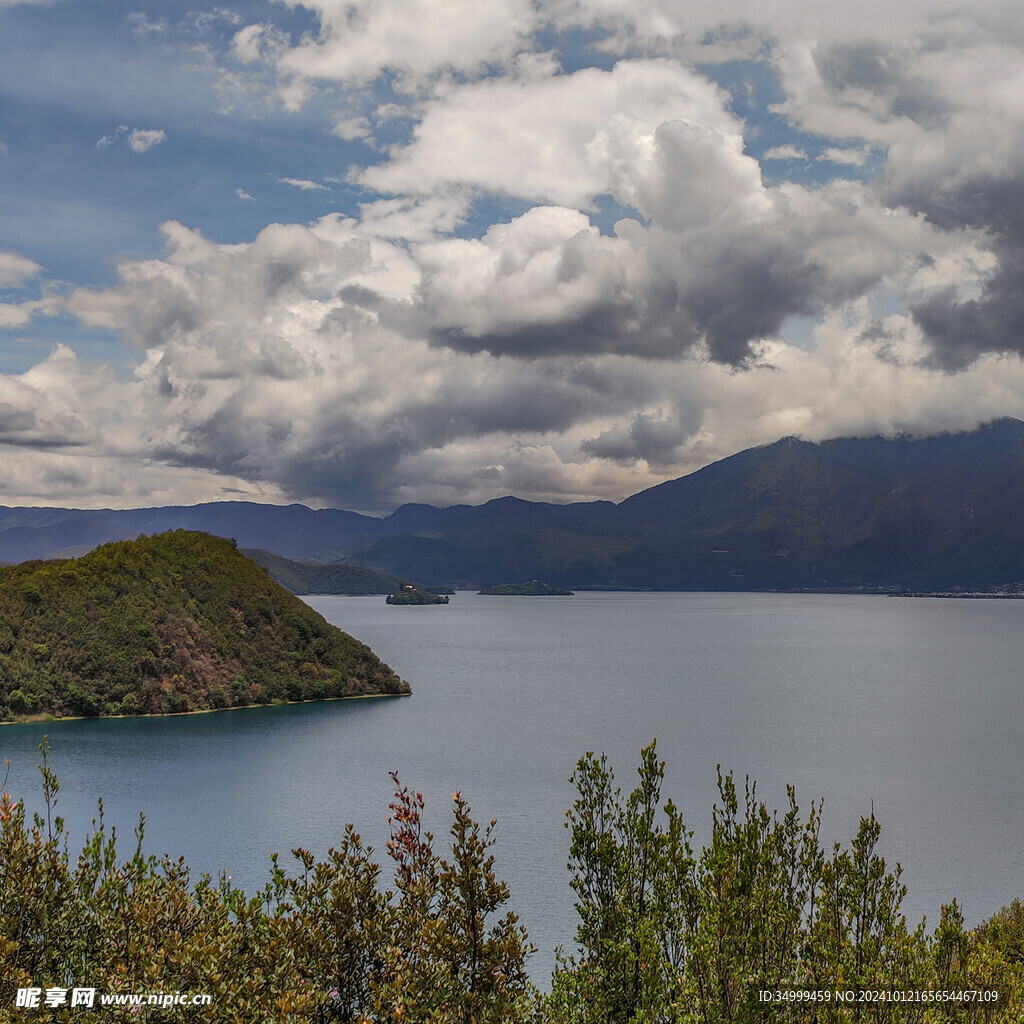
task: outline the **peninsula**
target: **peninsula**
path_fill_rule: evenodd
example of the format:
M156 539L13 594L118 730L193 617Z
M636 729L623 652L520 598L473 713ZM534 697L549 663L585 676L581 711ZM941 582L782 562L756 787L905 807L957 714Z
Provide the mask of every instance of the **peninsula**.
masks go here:
M320 699L410 693L408 685L364 645L327 622L238 551L233 541L197 532L180 530L149 537L106 544L77 559L22 563L0 569L0 720L177 713Z

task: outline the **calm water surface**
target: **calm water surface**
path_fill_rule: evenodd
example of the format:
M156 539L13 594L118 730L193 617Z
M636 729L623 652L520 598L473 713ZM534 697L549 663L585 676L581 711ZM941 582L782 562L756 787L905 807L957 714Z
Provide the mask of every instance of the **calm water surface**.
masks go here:
M463 790L479 820L497 819L497 867L512 889L514 906L540 950L533 965L538 982L550 971L554 945L572 943L574 924L563 813L573 800L567 778L585 751L607 751L623 789L632 788L640 748L654 738L667 765L664 793L681 806L699 841L709 833L717 766L758 780L758 795L774 808L786 805L785 783L795 784L800 805L825 798L824 837L847 841L872 807L883 825L883 855L904 864L908 917L937 919L939 904L957 897L973 923L1024 893L1024 761L1019 755L1024 715L1024 602L761 594L579 594L573 598L486 598L462 592L447 607L392 608L380 598L316 597L308 603L366 643L413 685L413 697L268 708L179 718L70 722L0 729L0 755L13 761L7 789L39 806L35 746L45 730L62 784L58 809L81 840L102 794L106 817L127 839L144 809L149 852L183 855L198 873L226 870L236 884L251 890L266 882L269 853L301 845L323 854L350 820L383 855L391 769L427 798L428 823L438 838L447 836L452 791Z

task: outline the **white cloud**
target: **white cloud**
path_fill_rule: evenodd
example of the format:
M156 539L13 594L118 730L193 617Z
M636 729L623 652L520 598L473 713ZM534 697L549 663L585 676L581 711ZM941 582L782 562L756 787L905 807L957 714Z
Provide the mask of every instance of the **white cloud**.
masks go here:
M223 7L215 7L209 11L189 11L183 20L183 24L189 24L200 33L208 31L214 25L221 23L233 26L240 24L243 19L239 13Z
M618 304L638 287L635 256L625 241L602 237L582 212L560 207L537 207L508 224L493 225L481 240L452 239L419 248L416 259L425 272L424 291L433 322L469 335L509 334L526 327L550 326L580 318L595 308Z
M352 116L340 120L331 128L331 133L339 138L348 141L359 139L367 139L372 137L372 128L368 119L363 116Z
M269 225L247 244L219 245L177 223L166 224L166 257L122 264L116 288L74 290L66 306L83 324L119 331L143 360L134 380L123 381L60 350L0 393L0 430L11 452L12 494L54 494L61 478L123 502L145 493L217 497L221 480L246 492L370 507L400 500L475 501L510 492L550 499L624 495L745 447L797 431L818 439L839 433L957 428L995 415L1024 414L1024 361L1000 353L1020 336L1016 302L1024 243L1019 211L1024 189L1024 30L1012 6L988 1L952 17L931 0L831 6L800 0L758 9L745 0L547 0L539 6L523 0L311 0L320 28L296 44L269 23L238 28L224 74L246 88L276 89L287 108L315 97L306 116L324 117L325 146L366 139L381 161L343 177L275 179L305 191L326 191L328 181L364 186L363 202L311 225ZM757 161L759 118L692 69L696 63L756 55L777 71L784 96L776 112L816 139L769 148L762 160L807 160L823 146L817 176L881 165L872 183L835 180L816 187L765 184ZM593 30L613 67L562 72L536 30L550 16L556 28ZM162 130L119 127L97 143L145 149L164 139ZM41 306L8 300L0 319L18 328ZM15 283L40 271L31 260L7 253ZM972 346L953 338L972 317L989 332ZM499 224L483 221L498 197L506 213ZM943 341L936 325L945 310L950 327Z
M427 103L410 145L393 150L387 163L367 168L358 178L364 184L385 193L426 194L456 184L561 205L587 207L596 196L610 192L632 204L636 179L655 149L654 133L661 124L676 120L723 134L738 134L740 124L724 109L727 98L716 87L692 71L666 61L622 61L611 72L588 68L570 75L493 79L445 91Z
M312 180L287 177L275 179L280 183L286 184L304 191L329 191L328 186Z
M866 164L872 153L871 146L864 146L859 148L851 148L829 147L822 151L818 158L820 160L848 166L862 166Z
M318 35L280 53L278 60L281 71L306 79L323 79L353 83L373 80L385 70L393 71L408 84L450 70L473 75L510 62L521 48L529 48L528 37L539 24L538 12L528 0L450 0L442 5L430 0L312 0L309 6L320 15L321 28Z
M33 277L40 272L42 268L32 260L15 252L0 250L0 287L4 287L22 282Z
M242 188L237 188L235 191L236 196L243 201L255 201L255 197Z
M436 240L438 236L450 234L463 223L472 197L463 190L453 189L428 196L404 197L378 200L360 205L360 231L374 237L411 242L426 242Z
M97 149L112 145L116 142L129 130L127 125L119 125L115 131L100 138L96 144Z
M178 224L165 224L168 258L122 265L120 286L104 291L76 290L67 307L86 324L118 329L147 355L134 381L76 393L75 369L61 391L81 426L75 440L106 458L120 444L127 464L182 474L181 485L208 493L217 476L280 496L366 508L410 500L482 500L510 491L545 500L622 496L740 449L797 430L809 435L967 423L1007 399L1021 373L989 359L955 378L920 366L921 334L911 319L882 312L890 287L928 287L962 271L951 243L921 220L877 208L863 185L771 191L743 175L724 189L722 226L669 210L649 226L625 222L618 237L601 236L578 209L540 206L475 240L438 237L436 227L460 202L385 200L365 207L362 221L332 216L311 227L272 224L246 245L217 245ZM739 353L750 320L774 307L773 332L752 343L753 357L742 374L707 359L706 330L722 356ZM813 299L826 310L810 351L785 343L786 311ZM656 152L647 165L651 210L668 200ZM755 214L728 221L736 197L755 200ZM425 240L409 248L386 240L398 226L400 238L418 229ZM948 263L923 266L911 255L931 250ZM716 304L753 294L750 310ZM773 307L756 288L777 288Z
M161 129L131 129L126 125L119 125L113 132L100 138L96 144L96 148L104 148L116 144L122 139L126 139L128 146L135 152L140 154L165 141L167 133Z
M167 30L167 22L161 18L152 22L144 12L132 12L127 15L127 20L132 26L132 30L135 35L143 37L149 34L164 34Z
M779 146L773 147L765 151L763 155L763 159L768 160L807 160L807 154L803 149L791 144L785 144Z
M32 308L26 304L0 303L0 329L6 329L24 326L31 322Z
M249 25L239 30L234 36L232 42L232 51L235 58L243 63L249 64L265 60L273 60L285 51L288 46L287 36L272 25L266 23Z
M105 494L110 504L158 503L157 494L216 499L224 486L281 500L292 497L367 508L407 500L482 501L508 492L546 501L622 496L740 450L796 431L814 439L853 433L963 428L1000 413L1024 415L1024 364L989 356L955 377L921 366L922 338L912 319L891 313L881 316L867 297L835 306L818 327L810 350L777 339L761 345L761 358L742 374L700 358L650 362L629 356L595 353L521 361L455 352L390 328L376 296L387 270L351 223L333 220L314 227L276 226L244 246L217 246L177 225L167 225L168 260L123 267L124 283L112 292L75 296L74 306L88 322L117 322L149 351L134 380L122 381L62 350L0 395L14 409L7 421L9 492L53 501L58 473L75 473L79 494ZM527 278L545 232L554 240L584 226L568 211L544 211L516 227L502 245L506 256L518 251L520 273Z
M166 132L161 129L135 129L128 135L128 142L131 149L137 153L143 153L166 140Z

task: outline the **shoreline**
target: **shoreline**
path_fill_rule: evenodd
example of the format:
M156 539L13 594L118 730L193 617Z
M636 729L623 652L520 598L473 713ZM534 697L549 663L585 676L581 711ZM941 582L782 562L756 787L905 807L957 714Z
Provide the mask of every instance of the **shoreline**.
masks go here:
M222 708L197 709L192 711L125 715L68 716L39 715L17 720L1 721L0 727L33 724L52 724L73 721L144 719L175 717L183 717L232 711L351 700L412 697L411 691L404 693L388 693L358 694L349 696L316 698L298 701L279 701L263 704L240 705Z

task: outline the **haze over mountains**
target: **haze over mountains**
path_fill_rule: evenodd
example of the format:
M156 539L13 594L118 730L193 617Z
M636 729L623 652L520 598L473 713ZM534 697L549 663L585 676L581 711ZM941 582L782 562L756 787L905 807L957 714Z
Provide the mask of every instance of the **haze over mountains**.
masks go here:
M196 529L234 538L242 548L260 548L286 558L367 566L429 584L460 582L480 587L535 578L569 588L630 588L716 590L885 587L919 589L985 589L1009 587L1024 579L1024 422L1003 418L971 432L916 439L857 438L812 443L793 438L741 452L690 475L638 493L616 505L606 501L557 505L505 497L476 506L405 505L381 520L340 510L234 502L135 510L0 509L0 562L78 553L103 542L176 528Z

